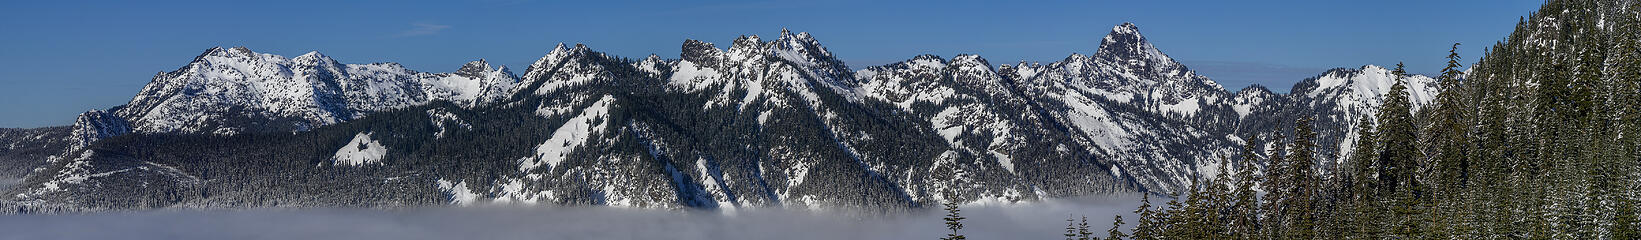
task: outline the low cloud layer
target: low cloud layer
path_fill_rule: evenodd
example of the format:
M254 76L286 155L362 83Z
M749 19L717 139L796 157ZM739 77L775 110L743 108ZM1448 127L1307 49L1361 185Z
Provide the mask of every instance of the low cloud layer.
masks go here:
M791 240L814 239L935 239L946 234L938 209L887 216L866 217L788 210L746 210L727 212L690 212L601 208L479 207L475 208L435 208L400 210L327 209L211 211L163 211L74 215L42 215L0 216L0 239L487 239L774 239ZM1061 239L1068 216L1087 216L1097 235L1103 236L1114 214L1124 214L1130 225L1134 222L1131 212L1138 202L1132 197L1062 200L1022 205L965 207L963 212L967 219L964 233L971 239Z

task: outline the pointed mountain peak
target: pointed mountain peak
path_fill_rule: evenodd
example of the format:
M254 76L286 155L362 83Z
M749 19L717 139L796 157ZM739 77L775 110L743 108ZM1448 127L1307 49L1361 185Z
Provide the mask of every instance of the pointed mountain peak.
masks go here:
M1113 27L1112 34L1124 34L1139 35L1139 31L1137 26L1130 22L1125 22Z
M741 35L735 39L730 47L731 51L735 51L738 49L743 49L756 48L760 47L763 43L761 39L758 35Z
M568 49L565 44L561 42L556 45L554 49L550 51L550 53L554 53L567 51Z
M789 42L811 44L819 44L809 33L805 32L793 33L783 27L781 35L778 41L783 42Z
M492 71L493 67L487 63L486 59L479 59L464 64L456 73L483 73Z
M1124 23L1114 27L1108 35L1103 38L1095 58L1120 63L1127 63L1131 65L1144 63L1162 65L1174 63L1172 59L1152 45L1140 32L1137 26L1131 23Z
M334 59L318 51L310 51L310 52L300 55L292 59L295 63L332 63L336 62Z
M505 75L512 76L513 74L510 70L510 68L504 65L499 65L501 66L494 66L493 70L497 72L501 72Z
M310 51L310 52L296 57L296 58L291 59L292 64L299 66L337 65L340 65L337 61L317 51ZM392 65L397 66L395 63L388 63Z
M539 77L555 65L571 54L572 50L563 43L559 43L545 55L529 66L525 71L524 80L533 80ZM578 48L584 47L577 43Z
M1062 62L1088 62L1093 59L1087 55L1079 53L1072 53L1062 60Z
M841 65L841 61L839 61L823 46L809 34L805 32L794 34L789 31L783 30L782 36L777 40L772 49L777 56L798 62L812 65L817 64L825 63L837 65Z
M204 51L201 55L223 54L227 53L227 49L224 48L220 46L214 46Z
M191 62L199 62L203 60L208 56L229 56L227 50L219 46L215 46L204 51L193 59Z
M328 58L328 57L318 51L310 51L310 52L300 55L296 58Z
M531 65L531 68L537 68L548 67L555 63L566 56L570 54L570 49L563 43L558 43L555 48L551 50L539 60Z
M810 34L806 32L802 32L794 33L785 28L784 27L778 41L783 42L789 42L809 44L814 45L818 45L818 41L815 40Z

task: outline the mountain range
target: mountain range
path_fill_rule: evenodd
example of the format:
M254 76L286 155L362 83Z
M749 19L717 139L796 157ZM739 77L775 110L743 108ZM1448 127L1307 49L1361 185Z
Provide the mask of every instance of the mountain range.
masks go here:
M0 131L0 177L22 177L21 184L0 188L0 206L22 212L161 208L372 207L497 203L724 209L759 207L908 209L942 202L1011 203L1047 198L1137 192L1174 193L1196 178L1216 174L1244 144L1272 145L1273 136L1291 128L1297 118L1314 118L1321 148L1316 153L1324 171L1350 154L1358 118L1373 115L1396 75L1379 66L1334 69L1296 83L1290 93L1276 93L1257 85L1233 92L1162 53L1130 23L1114 26L1092 55L1072 54L1061 61L994 65L979 55L921 56L886 65L853 70L807 33L783 32L773 40L741 35L727 48L687 39L678 58L630 59L601 53L583 45L559 45L519 74L479 59L448 73L416 72L394 63L344 64L315 51L291 59L241 48L210 48L180 69L157 74L128 104L81 114L73 126ZM1428 104L1436 94L1435 80L1421 75L1405 78L1415 107Z

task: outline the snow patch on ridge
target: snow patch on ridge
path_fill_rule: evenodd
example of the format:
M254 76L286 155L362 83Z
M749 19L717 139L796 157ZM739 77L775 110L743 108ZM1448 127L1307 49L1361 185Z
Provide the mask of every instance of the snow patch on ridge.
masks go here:
M444 192L451 195L451 203L465 206L477 203L480 198L479 194L474 192L469 189L465 181L457 182L452 182L441 178L437 180L438 188Z
M527 172L544 164L550 166L556 166L565 159L574 150L586 142L591 134L599 133L608 124L607 113L615 99L610 96L606 95L590 106L582 110L581 114L568 120L564 125L555 130L550 139L538 146L534 157L526 158L520 163L519 170Z
M360 166L370 164L379 164L387 153L387 148L380 143L372 138L372 133L367 132L363 132L358 134L347 144L342 147L334 154L332 159L334 164L338 166Z

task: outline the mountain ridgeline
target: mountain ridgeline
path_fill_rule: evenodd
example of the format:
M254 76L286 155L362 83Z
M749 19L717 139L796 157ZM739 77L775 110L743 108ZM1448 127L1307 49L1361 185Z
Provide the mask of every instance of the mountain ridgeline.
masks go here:
M852 70L809 34L786 32L769 42L755 35L736 38L728 48L687 39L679 59L615 57L581 45L559 45L519 75L477 60L452 73L420 73L391 63L343 64L316 52L289 59L239 48L212 48L181 69L160 74L126 105L83 113L73 127L0 131L12 147L0 150L8 169L30 169L20 185L6 191L0 203L20 212L155 208L338 207L384 207L447 204L511 203L707 209L759 207L909 209L949 202L1009 203L1047 198L1139 192L1184 192L1193 180L1233 164L1249 139L1271 139L1303 116L1318 119L1317 164L1333 166L1350 153L1357 118L1374 115L1397 77L1378 66L1333 70L1296 84L1292 94L1279 94L1257 86L1232 92L1161 53L1131 23L1115 26L1092 55L1073 54L1060 61L995 66L978 55L920 56L898 63ZM1433 78L1412 75L1404 92L1420 107L1436 95ZM31 144L11 135L50 139L50 144ZM45 157L39 149L61 149Z

